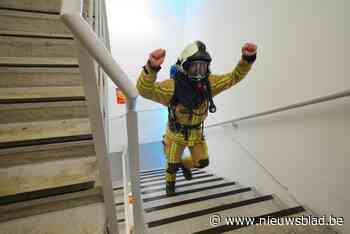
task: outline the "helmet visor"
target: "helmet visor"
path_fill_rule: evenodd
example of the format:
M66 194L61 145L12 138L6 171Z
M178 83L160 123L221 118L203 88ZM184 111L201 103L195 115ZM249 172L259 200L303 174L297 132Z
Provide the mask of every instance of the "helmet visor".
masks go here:
M201 80L205 78L208 74L208 63L204 61L194 61L190 62L187 72L189 78L196 80Z

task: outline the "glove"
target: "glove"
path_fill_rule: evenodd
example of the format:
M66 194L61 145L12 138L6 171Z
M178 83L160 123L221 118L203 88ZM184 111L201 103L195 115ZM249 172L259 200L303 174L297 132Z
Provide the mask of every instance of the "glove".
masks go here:
M254 62L256 59L257 50L257 46L255 44L251 43L245 43L245 44L242 48L242 59L249 63L254 63Z
M164 49L156 49L151 53L149 57L148 64L149 65L151 69L158 70L160 70L160 68L162 64L163 63L165 58L166 52Z

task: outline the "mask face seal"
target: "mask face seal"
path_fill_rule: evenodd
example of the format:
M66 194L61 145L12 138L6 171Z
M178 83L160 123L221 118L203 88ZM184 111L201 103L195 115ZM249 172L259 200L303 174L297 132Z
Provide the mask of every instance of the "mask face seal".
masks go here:
M204 61L196 60L198 61L193 61L189 62L188 67L186 70L187 72L188 78L189 78L194 81L200 81L204 79L208 76L209 72L209 66L208 62Z

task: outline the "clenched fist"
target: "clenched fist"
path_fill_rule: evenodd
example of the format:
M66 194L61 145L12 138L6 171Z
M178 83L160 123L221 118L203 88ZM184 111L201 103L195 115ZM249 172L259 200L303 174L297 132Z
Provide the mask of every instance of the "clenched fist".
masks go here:
M166 55L166 51L163 49L156 49L150 54L149 58L149 62L152 68L159 68L162 64L164 61Z
M245 43L243 47L242 48L242 54L248 56L250 56L256 54L257 50L257 46L255 44L251 43Z
M251 43L245 43L243 47L242 48L242 59L248 62L249 63L254 63L255 59L256 61L257 46L255 44Z

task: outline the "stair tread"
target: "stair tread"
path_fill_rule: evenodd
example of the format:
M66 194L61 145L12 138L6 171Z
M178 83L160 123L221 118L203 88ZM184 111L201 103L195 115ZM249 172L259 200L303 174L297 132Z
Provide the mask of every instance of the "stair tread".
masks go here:
M186 217L185 219L177 220L169 220L171 219L165 220L163 219L148 223L150 231L155 234L162 233L167 233L171 234L178 233L191 233L202 230L208 229L212 227L209 222L209 216L215 214L230 216L255 216L276 211L280 208L276 206L273 200L266 200L259 202L255 203L238 207L208 213L194 217L192 215L192 213L188 213L188 215L193 217Z
M103 202L103 198L101 194L101 188L99 187L88 189L88 190L55 196L38 199L29 201L21 202L16 203L2 206L0 206L0 222L37 215L49 212L57 211L81 206L96 203Z
M140 173L141 174L157 172L162 171L163 172L166 170L163 168L154 168L156 169L148 170L141 170Z
M47 144L31 146L0 149L0 168L8 168L10 167L28 164L34 164L51 161L72 159L76 158L80 158L95 157L94 142L91 140L82 140L82 141L58 143L54 144Z
M10 16L26 18L34 18L51 19L60 20L60 16L61 15L42 12L41 13L37 12L23 11L12 9L6 8L8 9L1 9L0 7L0 15L3 16Z
M254 192L250 191L246 191L246 192L225 196L213 199L204 200L183 205L179 205L175 207L168 208L159 210L155 210L151 212L145 214L145 218L146 222L156 221L156 220L173 217L174 216L181 215L192 212L198 211L215 207L222 205L229 204L254 198L258 197Z
M106 215L104 203L98 202L76 207L48 213L45 213L33 216L0 223L0 227L1 233L12 234L44 234L52 233L59 234L63 233L66 234L89 233L98 233L100 234L105 233ZM125 223L119 223L118 227L125 229Z
M219 181L215 181L207 183L196 184L189 187L181 187L175 188L176 193L180 193L185 191L189 191L194 189L203 188L210 186L219 186L224 184L228 182L224 180L217 180ZM147 194L142 194L142 199L146 199L159 196L166 195L165 190L161 190L163 191L158 191ZM182 195L177 195L180 196Z
M164 181L165 179L165 173L164 175L160 175L154 176L147 178L140 178L140 181L141 185L144 185L151 182L157 182ZM204 171L196 171L192 173L193 176L197 176L206 174L206 172ZM184 178L183 174L180 172L178 173L176 178Z
M0 30L16 32L39 33L51 34L54 35L59 34L63 35L72 36L70 31L63 23L60 18L60 14L53 14L41 12L20 11L16 10L6 9L0 9Z
M18 100L23 99L28 99L43 98L41 99L50 98L73 97L84 97L84 91L83 87L75 86L71 87L30 87L8 88L0 88L0 100L5 100L14 99Z
M214 182L223 181L225 179L218 177L213 176L209 178L201 178L197 180L186 181L182 182L176 183L176 189L178 190L186 187L193 188L193 186L197 185L201 185L210 184ZM158 187L154 187L146 188L141 190L141 194L153 194L157 192L160 192L165 191L165 186L156 186Z
M47 38L43 37L32 37L21 35L0 35L0 48L3 57L66 57L78 57L78 49L75 40L62 38L55 38L51 37Z
M68 119L64 120L42 121L34 122L20 123L0 124L0 143L7 143L11 142L31 140L51 138L82 135L91 134L89 119L84 118L82 119Z
M49 66L56 66L54 65L61 66L78 66L78 59L73 57L0 57L0 66L40 66L44 67Z
M174 203L196 198L204 196L210 196L214 194L222 193L234 190L240 189L243 187L239 185L231 185L229 186L216 188L212 189L208 189L197 192L189 193L190 194L179 195L168 197L162 199L146 202L143 205L144 209L148 209L159 206L168 205Z
M18 36L37 37L51 38L55 38L60 39L58 38L65 39L73 39L73 36L70 34L53 33L37 32L18 31L12 30L8 30L2 29L4 30L0 30L0 35Z
M25 110L31 109L46 108L65 107L72 107L87 106L87 105L86 101L58 101L56 102L44 102L26 103L22 103L4 104L0 104L0 111L20 110L22 109ZM1 87L0 89L1 91Z
M149 174L144 175L140 175L140 179L143 180L145 180L153 178L157 178L165 175L165 170L164 172L160 172ZM192 174L203 173L206 171L198 170L198 169L196 170L192 170ZM177 171L177 175L182 175L182 171L181 169Z
M85 157L67 158L63 160L59 158L55 160L48 160L41 162L23 164L7 167L0 167L0 184L3 184L0 188L0 195L4 196L44 189L52 187L64 186L72 184L98 180L98 172L96 158L88 155Z
M46 11L44 12L58 13L60 12L61 2L63 1L59 0L53 0L47 1L49 0L43 0L39 1L39 0L34 1L30 0L2 0L0 3L0 7L3 8L20 9L29 10Z
M181 177L176 179L176 185L180 185L189 182L194 182L206 179L210 179L216 177L212 174L203 174L199 175L194 175L190 181L186 180L186 178L181 178ZM158 181L156 182L148 183L144 183L141 185L141 189L144 190L153 188L152 189L163 187L164 187L166 182L164 181Z
M90 189L94 187L95 182L93 181L87 181L89 182L85 182L74 184L49 188L38 190L28 192L20 193L4 196L0 196L0 206L19 202L23 202L43 198L65 194L80 191Z
M54 68L56 67L0 67L0 77L1 75L0 84L0 88L23 87L57 87L61 86L66 87L81 86L83 85L79 70L78 68L62 67Z

